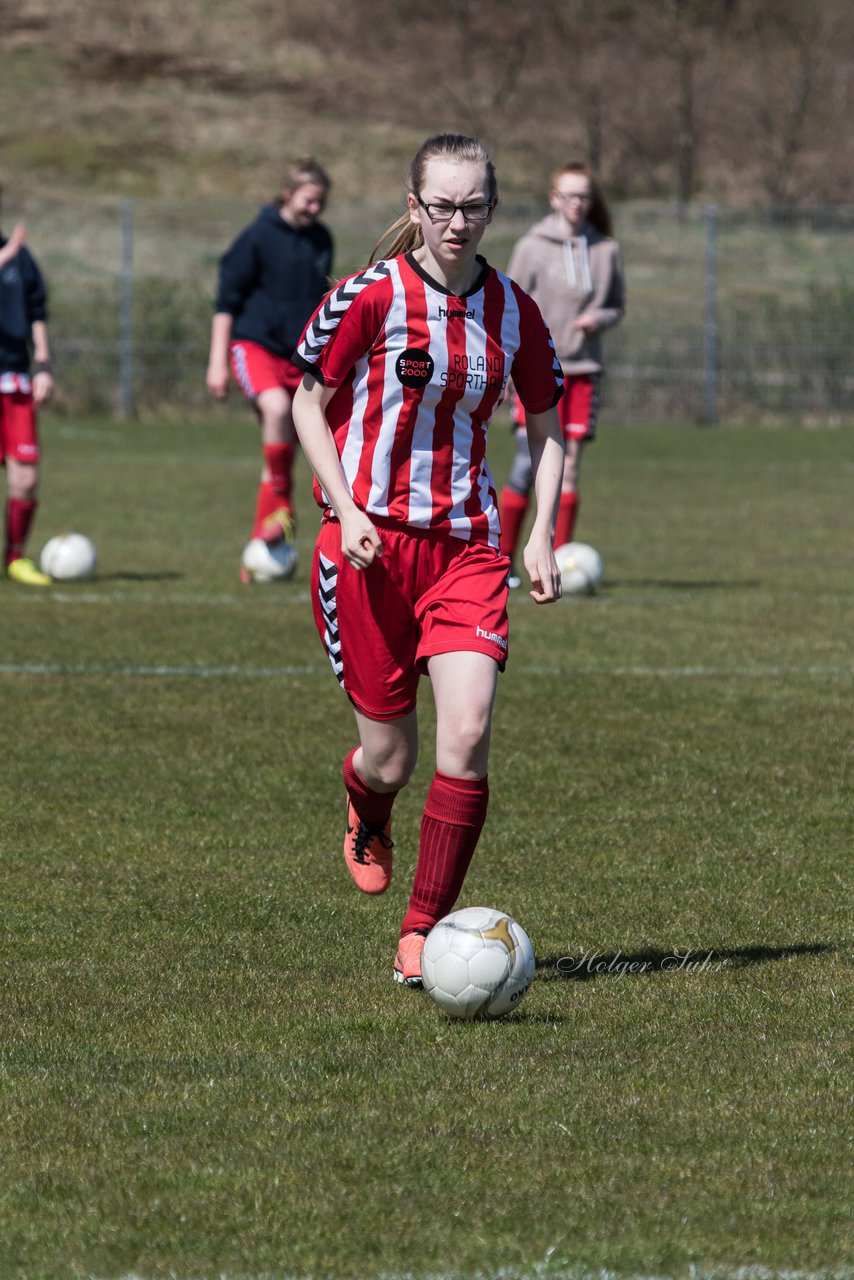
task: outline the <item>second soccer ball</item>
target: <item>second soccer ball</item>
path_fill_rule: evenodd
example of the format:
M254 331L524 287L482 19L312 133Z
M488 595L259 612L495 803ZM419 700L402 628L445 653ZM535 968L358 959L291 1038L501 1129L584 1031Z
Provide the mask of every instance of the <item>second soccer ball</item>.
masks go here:
M561 574L562 590L565 595L593 595L603 580L604 568L601 556L592 546L578 542L569 542L555 549L555 557Z
M259 538L251 539L244 549L241 563L253 582L269 582L286 580L292 577L297 565L297 550L293 543L283 539L271 544Z
M95 547L89 538L79 533L67 532L55 536L46 543L40 555L40 566L43 572L56 580L67 581L90 578L94 575L97 567L97 555Z

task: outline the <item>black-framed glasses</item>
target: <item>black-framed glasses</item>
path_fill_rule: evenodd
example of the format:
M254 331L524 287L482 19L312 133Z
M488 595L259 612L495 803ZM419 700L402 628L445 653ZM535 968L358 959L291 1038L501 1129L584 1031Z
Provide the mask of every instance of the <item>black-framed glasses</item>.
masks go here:
M440 201L425 203L420 196L416 196L417 202L426 212L432 223L439 223L450 222L457 211L461 212L466 222L482 222L488 218L494 206L492 202L472 202L461 204L455 204L445 201Z

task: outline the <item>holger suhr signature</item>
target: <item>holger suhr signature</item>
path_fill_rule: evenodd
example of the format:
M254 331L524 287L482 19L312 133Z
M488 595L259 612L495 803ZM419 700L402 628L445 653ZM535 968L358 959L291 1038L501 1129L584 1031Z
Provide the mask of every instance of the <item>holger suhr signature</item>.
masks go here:
M624 977L630 974L640 974L656 971L670 972L679 970L694 973L717 970L723 967L725 961L715 957L715 951L704 953L692 950L674 952L654 958L632 957L624 956L621 950L610 956L598 951L585 952L579 957L563 956L556 963L556 967L563 976L579 975L608 975Z

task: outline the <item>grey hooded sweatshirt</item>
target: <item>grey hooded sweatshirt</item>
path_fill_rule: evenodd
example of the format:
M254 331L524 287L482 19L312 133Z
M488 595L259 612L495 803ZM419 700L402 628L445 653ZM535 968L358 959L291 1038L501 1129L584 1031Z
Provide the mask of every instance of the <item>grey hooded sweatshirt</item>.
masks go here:
M617 324L624 314L626 303L625 286L620 251L615 239L603 235L589 223L578 236L567 239L565 223L558 214L552 213L531 227L515 245L506 273L532 296L537 303L551 332L561 366L565 374L601 373L603 369L601 331ZM572 323L583 312L590 312L597 321L597 329L591 333L572 329Z

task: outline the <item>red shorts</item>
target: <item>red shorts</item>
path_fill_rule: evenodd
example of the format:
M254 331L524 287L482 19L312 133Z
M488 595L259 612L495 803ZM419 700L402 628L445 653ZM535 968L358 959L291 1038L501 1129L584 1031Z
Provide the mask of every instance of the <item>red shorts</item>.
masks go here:
M288 360L275 355L257 343L242 340L231 343L229 352L232 371L244 395L252 401L261 393L272 388L285 388L292 396L302 381L304 373Z
M601 374L571 374L564 377L564 392L557 406L559 418L565 439L589 441L595 438L599 403ZM518 426L526 426L525 411L514 389L513 396L513 421Z
M507 588L508 558L486 545L421 531L377 524L383 544L383 554L366 570L352 569L341 553L340 524L332 519L322 524L316 547L312 572L312 604L318 632L339 682L359 712L376 721L394 720L410 713L416 705L418 683L431 656L448 652L471 651L485 653L504 668L508 646Z
M37 464L40 459L40 447L38 437L36 415L29 376L23 375L0 374L0 463L4 463L7 456L25 464ZM10 389L3 389L7 383Z

